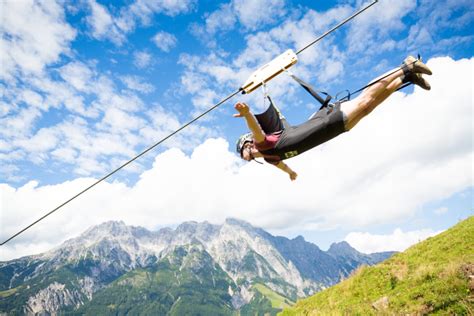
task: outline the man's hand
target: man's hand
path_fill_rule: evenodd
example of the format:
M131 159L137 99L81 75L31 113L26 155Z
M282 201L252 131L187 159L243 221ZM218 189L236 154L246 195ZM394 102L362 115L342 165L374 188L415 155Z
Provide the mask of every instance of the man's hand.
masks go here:
M234 107L239 113L232 116L237 117L244 117L249 128L253 135L254 140L258 143L262 142L265 138L265 134L258 122L256 118L252 113L250 110L249 106L247 104L238 102L239 103L236 103Z
M296 180L297 176L298 176L296 172L293 171L289 173L290 178L292 181Z
M240 113L232 115L235 117L242 117L246 116L249 112L250 110L248 105L247 104L238 102L239 103L236 103L234 107L234 108Z
M296 172L294 171L287 165L282 161L281 161L276 165L274 165L278 168L283 171L287 173L292 181L296 180L297 176L298 176Z

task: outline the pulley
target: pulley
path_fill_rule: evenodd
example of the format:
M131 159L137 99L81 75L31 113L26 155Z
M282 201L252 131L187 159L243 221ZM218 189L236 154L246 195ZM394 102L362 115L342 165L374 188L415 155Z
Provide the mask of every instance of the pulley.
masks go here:
M261 85L266 83L284 71L292 66L297 63L298 59L296 54L290 49L278 56L268 63L262 66L251 74L250 76L241 88L243 94L248 94L261 86Z

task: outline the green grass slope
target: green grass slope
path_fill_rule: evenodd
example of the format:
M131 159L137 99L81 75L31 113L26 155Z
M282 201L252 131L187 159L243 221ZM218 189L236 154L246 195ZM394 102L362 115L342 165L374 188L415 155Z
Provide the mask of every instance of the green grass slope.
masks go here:
M240 316L258 316L262 315L267 316L276 316L284 308L292 306L294 302L269 288L262 283L255 283L252 287L254 294L250 302L246 305L241 308L240 312Z
M308 298L298 301L294 307L285 310L279 315L422 315L426 314L441 315L474 315L474 215L444 232L417 244L402 253L396 254L391 258L375 266L360 268L350 277L337 285Z
M269 299L273 308L277 308L282 309L294 305L294 302L291 301L287 298L275 292L269 288L262 284L257 283L252 287L256 290Z

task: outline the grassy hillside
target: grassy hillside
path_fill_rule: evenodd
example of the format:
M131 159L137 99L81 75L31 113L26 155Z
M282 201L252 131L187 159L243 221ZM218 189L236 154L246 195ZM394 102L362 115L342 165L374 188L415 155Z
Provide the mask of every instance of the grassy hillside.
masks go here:
M246 305L241 308L239 315L242 316L253 316L258 315L271 316L275 316L284 308L292 306L294 302L287 298L277 293L266 286L262 283L255 283L252 287L254 294L250 302Z
M255 290L256 290L269 299L273 308L283 309L284 308L289 307L295 303L293 302L292 302L285 297L273 291L264 285L262 284L257 284L253 286Z
M404 252L398 254L378 265L371 267L363 267L357 270L351 277L335 286L303 300L298 301L293 308L286 309L279 315L338 315L342 314L359 315L378 315L382 314L393 315L447 314L456 315L474 315L474 217L470 217L444 232L413 246Z

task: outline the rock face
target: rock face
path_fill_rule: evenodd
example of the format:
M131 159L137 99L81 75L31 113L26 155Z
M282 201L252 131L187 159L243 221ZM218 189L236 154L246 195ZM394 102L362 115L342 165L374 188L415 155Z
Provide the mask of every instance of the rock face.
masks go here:
M64 286L66 285L55 282L48 286L48 287L37 292L36 295L30 297L27 302L25 308L25 313L30 314L28 313L37 314L43 312L51 313L55 313L60 310L64 306L77 306L81 305L80 294L75 291L71 291Z
M255 291L253 284L263 283L268 289L292 300L306 296L338 282L361 264L373 264L388 257L391 253L371 255L360 254L347 243L333 244L327 253L300 237L291 240L283 237L276 237L245 222L235 219L227 219L221 226L208 223L185 222L174 230L167 228L154 232L138 227L128 226L121 222L107 222L89 229L78 237L67 241L59 247L43 254L0 263L0 294L4 299L0 303L0 312L36 314L76 310L95 301L96 294L107 293L108 300L115 295L111 288L124 286L141 287L144 281L135 276L145 271L147 276L167 272L178 284L184 280L190 284L199 283L209 285L209 291L219 290L219 299L216 308L231 308L236 310L252 301ZM177 298L165 298L160 308L176 308L185 313L184 298L177 303ZM176 295L185 295L176 287Z

